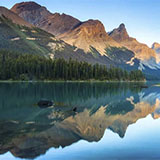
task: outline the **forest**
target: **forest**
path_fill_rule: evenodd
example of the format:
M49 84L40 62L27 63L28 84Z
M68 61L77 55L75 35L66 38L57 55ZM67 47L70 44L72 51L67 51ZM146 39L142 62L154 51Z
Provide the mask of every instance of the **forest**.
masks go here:
M31 54L22 54L14 53L7 51L0 51L0 80L11 80L15 81L18 80L23 81L40 80L44 81L45 80L51 81L60 80L66 81L69 80L74 81L82 80L87 81L91 80L110 81L144 81L145 77L143 73L139 70L127 71L120 68L118 68L111 66L107 68L107 67L103 65L95 64L93 65L86 62L82 62L75 60L70 59L67 61L63 59L54 59L54 60L47 58L45 58L42 56Z

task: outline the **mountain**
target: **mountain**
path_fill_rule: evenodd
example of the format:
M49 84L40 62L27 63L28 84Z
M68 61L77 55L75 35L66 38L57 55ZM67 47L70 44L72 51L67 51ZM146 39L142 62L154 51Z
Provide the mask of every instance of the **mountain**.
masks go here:
M159 60L154 50L153 50L146 45L138 42L136 39L129 37L129 36L126 29L124 24L122 24L116 29L109 33L109 35L107 34L103 25L100 21L96 20L90 20L83 22L82 22L75 18L71 16L63 14L61 15L57 13L52 14L51 12L50 12L44 7L34 2L24 2L20 3L17 3L10 9L28 22L57 36L69 44L77 47L84 50L86 52L91 52L93 49L97 51L102 55L104 55L108 56L107 53L106 49L110 47L114 47L119 48L125 47L130 50L134 52L135 54L134 58L132 57L131 62L135 58L136 58L143 61L150 60L151 57L153 57L157 63Z
M91 51L91 47L95 48L101 55L105 55L105 49L110 46L118 47L122 47L118 43L108 36L103 25L100 21L96 20L89 20L85 22L82 22L77 19L65 14L54 13L54 14L50 13L46 8L39 5L34 2L25 2L21 3L17 3L10 9L28 22L46 31L51 33L56 36L58 36L67 43L71 45L73 45L79 48L84 50L85 52L89 52Z
M157 55L155 51L150 48L145 44L143 44L137 41L136 39L129 36L126 29L124 24L121 24L120 26L109 33L109 36L113 37L112 38L123 46L127 48L135 53L135 58L139 59L143 61L146 61L152 59L150 58L154 58L156 62L159 62L159 58L158 60Z
M130 64L135 62L130 62L130 60L134 57L134 53L125 48L114 40L107 34L103 25L100 21L96 20L90 20L83 22L82 22L71 16L64 14L61 15L57 13L53 14L49 12L46 8L39 5L34 2L22 2L24 3L19 3L14 5L11 9L11 10L30 23L31 23L37 27L39 27L44 30L53 34L67 43L75 47L75 50L81 49L82 50L86 53L92 56L96 59L97 63L99 61L103 61L103 64L110 65L122 66L126 68L132 68L133 70L133 65L131 66ZM134 69L138 68L137 62L135 66L134 65ZM137 61L136 58L135 61ZM97 60L100 59L102 60Z
M160 52L160 44L155 42L152 46L152 49L156 51L155 52L159 54Z
M108 33L113 39L123 46L135 53L135 55L130 61L131 64L133 64L132 61L134 61L135 58L139 60L139 66L138 68L143 71L143 72L146 76L148 80L155 79L159 79L160 69L160 56L151 48L150 48L145 44L138 42L136 39L129 36L125 26L124 24L121 24L119 27Z
M25 20L35 26L47 31L48 32L54 34L52 35L57 35L62 34L68 31L73 28L81 22L78 19L74 18L71 16L64 14L55 13L55 14L50 13L47 9L34 2L21 2L23 3L18 3L14 5L11 9L11 11L15 12L17 14Z
M60 38L65 41L65 42L75 46L82 49L86 52L90 52L91 48L92 47L96 49L101 55L105 55L106 51L105 49L109 47L123 47L120 45L115 41L107 34L103 25L100 21L96 20L90 20L81 23L73 29L65 33L60 35L59 38Z
M58 44L52 41L46 40L45 46L50 47L47 55L49 54L53 57L69 59L70 58L77 59L81 61L86 61L93 64L98 63L110 66L110 65L120 67L128 70L139 69L143 71L149 78L155 77L157 79L160 72L160 67L159 62L160 58L157 53L146 45L138 42L136 39L129 36L124 24L122 24L117 28L112 31L107 33L103 24L98 20L90 20L83 22L71 16L65 14L53 13L49 11L44 7L34 2L22 2L14 5L11 10L22 18L29 23L56 36L55 39Z

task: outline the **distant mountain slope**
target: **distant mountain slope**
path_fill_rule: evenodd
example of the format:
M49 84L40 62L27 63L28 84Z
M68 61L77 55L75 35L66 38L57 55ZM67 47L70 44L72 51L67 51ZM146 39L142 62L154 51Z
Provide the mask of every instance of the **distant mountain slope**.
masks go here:
M14 23L9 19L8 19L5 17L0 17L0 28L1 32L0 37L1 42L0 44L0 48L3 49L19 52L23 53L27 53L38 54L47 56L51 51L50 52L49 46L47 47L48 40L53 41L51 38L53 37L46 32L37 28L30 28L18 25Z
M9 19L12 19L13 23L18 24L23 26L32 27L33 27L31 24L26 21L25 21L16 14L4 7L1 7L0 5L0 16L4 17L2 16L4 16Z
M21 2L23 3L18 3L10 9L21 17L28 22L32 24L53 34L56 35L62 34L68 31L80 23L80 22L78 19L74 18L71 16L64 14L55 13L55 14L50 13L47 9L34 2Z

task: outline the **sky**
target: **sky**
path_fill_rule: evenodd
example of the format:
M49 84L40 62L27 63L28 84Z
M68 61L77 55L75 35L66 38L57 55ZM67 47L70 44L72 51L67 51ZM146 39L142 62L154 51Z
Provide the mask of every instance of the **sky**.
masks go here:
M69 14L78 19L82 21L85 21L89 19L97 19L101 21L104 25L107 32L108 32L116 28L122 23L124 23L130 36L135 38L142 43L146 43L150 47L155 42L160 43L160 0L33 0L41 5L45 6L48 10L54 13L56 12ZM5 7L10 8L16 3L21 2L25 0L0 0L0 5Z

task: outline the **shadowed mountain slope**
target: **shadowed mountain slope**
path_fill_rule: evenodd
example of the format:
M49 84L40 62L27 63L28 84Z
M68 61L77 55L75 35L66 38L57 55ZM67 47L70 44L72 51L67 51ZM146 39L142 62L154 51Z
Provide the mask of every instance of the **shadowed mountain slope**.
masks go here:
M21 17L28 22L32 24L53 34L56 35L62 34L67 31L71 29L80 23L81 22L77 19L65 14L61 14L57 13L53 14L50 12L44 7L34 2L21 2L23 3L18 3L14 5L14 6L10 9Z

